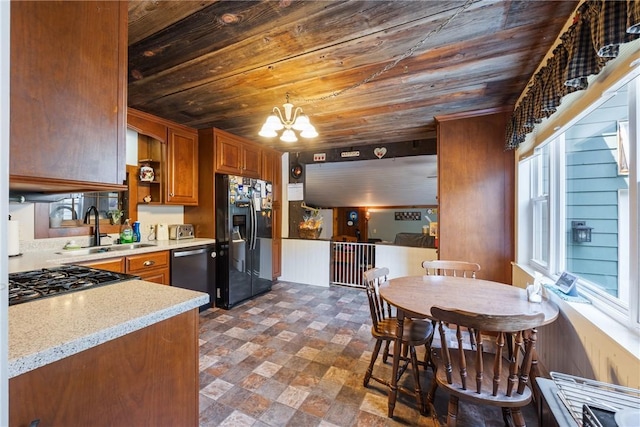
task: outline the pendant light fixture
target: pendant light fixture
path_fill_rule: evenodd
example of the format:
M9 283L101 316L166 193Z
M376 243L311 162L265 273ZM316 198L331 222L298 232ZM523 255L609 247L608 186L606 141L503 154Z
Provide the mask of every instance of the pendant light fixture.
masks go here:
M285 142L297 142L298 140L295 130L299 132L301 137L306 138L313 138L319 135L316 130L310 122L308 116L304 114L301 107L294 107L289 101L289 95L287 92L286 97L286 103L283 104L284 110L284 117L279 107L274 107L272 113L268 116L259 133L260 136L271 138L278 136L278 132L283 130L279 140Z

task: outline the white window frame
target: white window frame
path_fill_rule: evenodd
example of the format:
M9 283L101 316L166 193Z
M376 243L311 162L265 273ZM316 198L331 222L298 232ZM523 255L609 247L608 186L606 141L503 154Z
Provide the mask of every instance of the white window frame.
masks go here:
M533 234L535 217L534 213L535 185L532 181L529 191L530 213L523 218L529 225L518 227L520 231L526 230L531 236L528 242L529 248L521 252L527 257L520 260L526 262L530 267L555 280L565 268L567 234L565 198L566 194L566 167L564 134L568 129L605 102L614 95L616 90L624 85L629 84L629 151L628 155L629 169L629 223L620 229L635 230L633 235L629 234L629 260L640 260L640 232L638 228L640 209L640 183L637 169L640 162L637 146L640 117L640 69L635 70L604 93L600 99L556 131L544 144L549 144L550 183L549 196L549 263L545 265L534 259L534 240L539 238ZM619 293L619 299L609 295L582 279L577 282L580 294L589 299L595 307L604 313L640 333L640 269L637 262L628 262L628 283L627 288L629 305L622 303L625 297ZM538 166L537 162L530 162L533 158L522 161L524 170L529 172L529 179L532 179L531 171ZM519 207L525 206L524 201L519 200ZM526 179L525 174L520 174L521 179Z
M551 244L550 238L551 232L550 191L546 192L542 191L545 169L543 165L544 159L543 150L549 149L549 163L551 163L551 142L542 145L536 149L537 153L531 160L531 186L530 193L531 197L532 239L532 246L530 262L537 268L544 271L548 269L551 258L550 248ZM538 232L545 228L541 226L539 231L538 228L542 221L539 214L544 208L545 202L548 221L546 229L548 230L550 235L545 238ZM544 259L539 255L546 252L547 259ZM549 190L551 187L551 176L549 176ZM548 171L551 172L551 164L549 164Z

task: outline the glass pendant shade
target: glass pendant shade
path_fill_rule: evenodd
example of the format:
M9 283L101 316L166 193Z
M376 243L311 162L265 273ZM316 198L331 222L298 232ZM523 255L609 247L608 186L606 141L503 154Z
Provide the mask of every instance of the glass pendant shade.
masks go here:
M261 129L259 133L260 136L265 137L271 138L277 136L277 132L266 124L264 124Z
M306 127L310 125L310 122L308 118L309 117L304 114L300 114L295 121L291 127L295 130L301 131L305 129L306 129Z
M270 114L265 122L265 126L267 126L271 129L275 131L281 130L285 127L281 121L275 114Z
M318 136L318 134L315 128L315 127L310 124L309 124L306 129L303 130L300 134L301 137L308 138L313 138Z
M290 129L286 129L280 138L281 141L286 142L296 142L297 138L294 131Z

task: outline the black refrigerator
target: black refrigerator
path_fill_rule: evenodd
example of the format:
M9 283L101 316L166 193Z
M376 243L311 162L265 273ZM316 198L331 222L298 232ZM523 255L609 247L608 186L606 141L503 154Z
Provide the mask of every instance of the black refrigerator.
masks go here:
M215 306L227 309L253 297L270 291L272 286L272 217L271 212L273 193L272 182L237 176L215 174L216 220L216 259Z

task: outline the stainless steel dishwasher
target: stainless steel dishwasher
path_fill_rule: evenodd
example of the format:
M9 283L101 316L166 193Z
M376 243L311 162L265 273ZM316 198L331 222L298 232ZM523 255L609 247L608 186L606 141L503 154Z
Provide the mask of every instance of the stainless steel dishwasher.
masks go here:
M204 245L171 250L171 286L183 288L207 293L210 297L210 302L200 307L200 311L212 306L214 300L215 280L215 258L216 254L214 245Z

